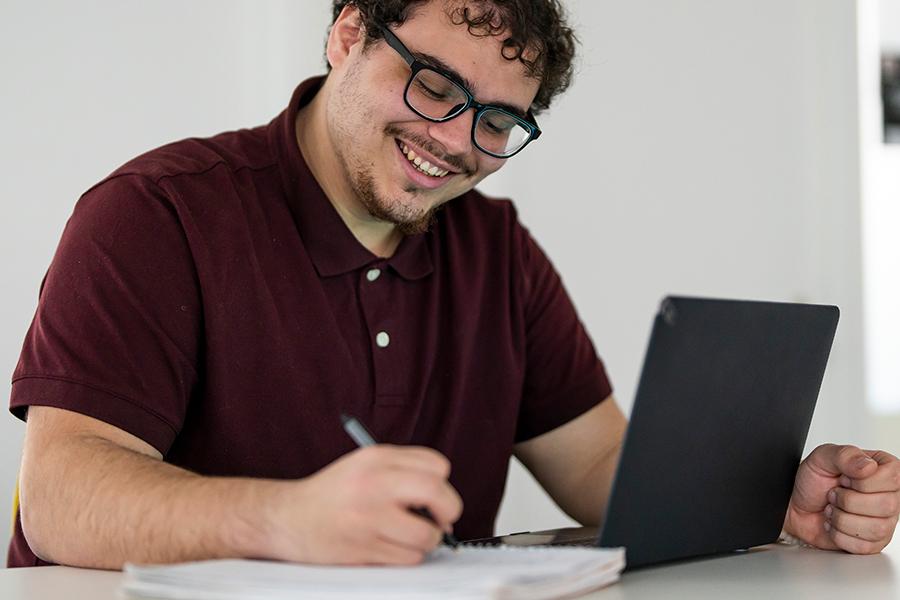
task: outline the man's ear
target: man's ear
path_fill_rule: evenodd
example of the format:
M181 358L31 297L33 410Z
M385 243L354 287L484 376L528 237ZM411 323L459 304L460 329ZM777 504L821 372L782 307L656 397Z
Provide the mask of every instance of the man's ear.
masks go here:
M326 57L331 68L335 69L340 67L346 60L354 45L365 42L365 30L358 9L348 4L342 10L340 14L333 24L328 37L326 48Z

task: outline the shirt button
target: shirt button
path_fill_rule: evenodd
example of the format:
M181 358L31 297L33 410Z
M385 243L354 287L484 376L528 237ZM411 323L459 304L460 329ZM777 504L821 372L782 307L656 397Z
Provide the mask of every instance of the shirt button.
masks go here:
M378 279L381 273L381 270L377 268L374 268L369 270L366 274L366 276L369 282L373 282Z
M381 348L386 348L390 343L390 338L387 332L382 331L376 334L376 344Z

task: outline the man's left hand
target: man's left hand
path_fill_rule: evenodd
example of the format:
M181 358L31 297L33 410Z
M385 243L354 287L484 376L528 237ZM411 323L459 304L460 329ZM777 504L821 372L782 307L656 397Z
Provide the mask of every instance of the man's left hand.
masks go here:
M900 511L900 459L886 452L862 450L854 446L826 444L817 448L800 464L784 524L785 532L819 548L833 550L838 549L857 554L871 554L880 552L890 542L897 524Z

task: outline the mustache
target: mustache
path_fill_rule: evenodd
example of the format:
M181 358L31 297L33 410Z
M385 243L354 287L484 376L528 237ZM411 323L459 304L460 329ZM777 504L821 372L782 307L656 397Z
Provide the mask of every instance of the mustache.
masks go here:
M474 168L470 168L462 157L448 153L440 146L428 138L419 135L405 130L395 125L390 125L385 128L385 133L390 136L403 138L414 143L463 174L471 176L474 172Z

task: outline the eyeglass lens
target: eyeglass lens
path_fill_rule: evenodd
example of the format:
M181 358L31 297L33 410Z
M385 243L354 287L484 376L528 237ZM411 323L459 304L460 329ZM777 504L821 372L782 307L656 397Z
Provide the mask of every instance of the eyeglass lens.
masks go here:
M415 111L428 118L438 120L444 120L457 116L467 103L467 95L459 85L437 72L427 69L420 69L407 87L406 100ZM513 116L499 110L488 108L480 113L474 128L474 140L477 146L493 154L504 156L514 153L527 142L531 134L530 130L525 127Z

